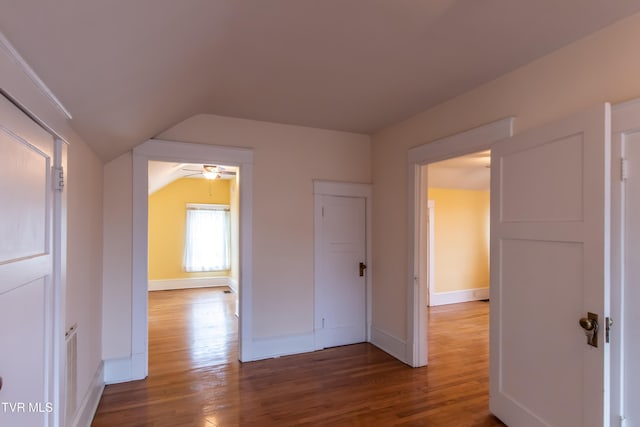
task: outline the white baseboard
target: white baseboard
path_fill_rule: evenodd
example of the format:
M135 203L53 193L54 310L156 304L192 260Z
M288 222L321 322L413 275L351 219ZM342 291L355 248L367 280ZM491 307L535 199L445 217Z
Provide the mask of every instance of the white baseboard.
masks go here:
M238 282L236 279L229 277L228 280L228 285L231 289L233 292L237 294L239 289L238 286Z
M144 379L146 376L146 366L144 366L144 354L137 354L130 357L104 360L104 383L108 385L136 380Z
M474 289L445 292L437 292L431 295L429 306L434 306L466 302L489 299L489 288L478 288Z
M236 296L235 300L235 304L234 313L236 317L239 317L239 294L238 296L239 289L239 285L237 280L230 277L229 280L228 285L233 292Z
M167 290L184 289L208 287L212 287L229 286L229 277L225 276L220 276L218 277L204 277L188 278L176 279L154 280L149 280L148 285L148 291L154 291Z
M407 363L406 359L406 342L403 341L381 330L371 326L371 344L372 344L404 363Z
M252 345L252 361L282 356L311 352L316 350L315 345L315 340L313 332L308 334L294 335L281 337L258 339L254 339Z
M92 422L105 386L104 379L104 364L101 362L81 403L72 422L66 424L75 427L90 427Z
M132 380L138 380L146 378L148 375L148 364L147 359L145 353L136 353L131 355L131 368Z

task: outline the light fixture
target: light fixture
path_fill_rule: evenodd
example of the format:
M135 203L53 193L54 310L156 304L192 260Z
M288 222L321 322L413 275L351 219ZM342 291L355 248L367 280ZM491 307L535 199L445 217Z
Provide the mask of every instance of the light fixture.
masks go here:
M205 178L209 180L214 180L221 177L217 170L217 167L212 165L203 165L203 171L202 173L204 177Z

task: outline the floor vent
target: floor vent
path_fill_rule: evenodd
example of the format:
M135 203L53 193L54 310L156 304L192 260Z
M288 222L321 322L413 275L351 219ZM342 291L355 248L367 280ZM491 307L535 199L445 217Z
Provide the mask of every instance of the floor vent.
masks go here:
M66 419L69 420L73 419L77 406L77 325L73 325L65 334L66 342L66 352L67 356L66 361Z

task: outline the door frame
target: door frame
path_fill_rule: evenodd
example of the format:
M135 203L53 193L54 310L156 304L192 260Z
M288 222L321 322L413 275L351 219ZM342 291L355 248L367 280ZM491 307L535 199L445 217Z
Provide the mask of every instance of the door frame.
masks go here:
M428 365L428 355L426 311L428 296L426 257L427 228L424 226L428 212L427 203L428 175L425 170L428 164L490 149L493 143L512 136L515 117L509 117L413 148L408 151L408 263L407 290L407 322L405 363L413 367Z
M151 139L133 149L133 184L132 277L132 379L142 379L148 375L148 214L148 164L149 160L176 162L222 164L238 167L239 215L239 295L238 355L241 362L253 360L252 305L252 281L253 265L252 261L253 171L253 149L181 142L157 139Z
M426 245L426 273L420 272L420 276L426 274L427 280L428 295L427 296L427 306L432 306L435 298L435 234L434 230L435 202L434 200L427 200L427 211L426 216L428 227L425 237L423 232L420 237L421 241L426 237L427 240ZM423 168L423 173L425 173L427 168L425 165ZM421 242L420 251L422 252L423 245Z
M625 287L624 264L625 238L624 232L625 214L625 205L622 163L624 156L622 148L626 135L640 132L640 99L629 101L611 106L611 242L611 269L610 273L611 293L611 300L610 313L613 324L611 328L611 343L610 408L610 419L611 425L619 425L625 416L624 397L624 365L625 361L623 337L625 328L624 317L625 310L632 309L633 302L625 301L624 294Z
M318 270L320 249L320 234L322 214L321 206L322 206L321 200L322 196L335 196L365 198L365 225L366 229L365 262L367 266L365 273L366 286L365 290L366 304L366 338L367 342L371 342L371 332L372 314L371 310L372 300L372 192L372 184L353 183L317 180L313 180L314 207L314 267L314 301L318 300L318 285L320 280ZM314 345L319 351L318 328L316 323L315 315L317 308L315 301L314 303Z
M52 244L53 266L53 283L54 331L53 335L54 369L53 375L54 391L54 401L57 401L58 409L58 415L53 425L65 426L70 420L66 420L67 412L67 376L66 315L66 298L67 242L67 193L64 189L66 178L68 143L53 132L54 142L54 158L52 163L54 168L62 172L63 176L63 188L59 191L54 190L53 201L53 239Z

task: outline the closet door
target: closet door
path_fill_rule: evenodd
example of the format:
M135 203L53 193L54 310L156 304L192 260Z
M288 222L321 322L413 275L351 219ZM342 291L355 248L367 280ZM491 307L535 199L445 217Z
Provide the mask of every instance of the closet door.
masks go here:
M53 137L3 97L0 95L0 157L2 161L0 172L0 302L0 390L0 426L47 426L53 422L53 359L53 327L54 321L52 235L53 217L53 192L50 178L54 147Z

